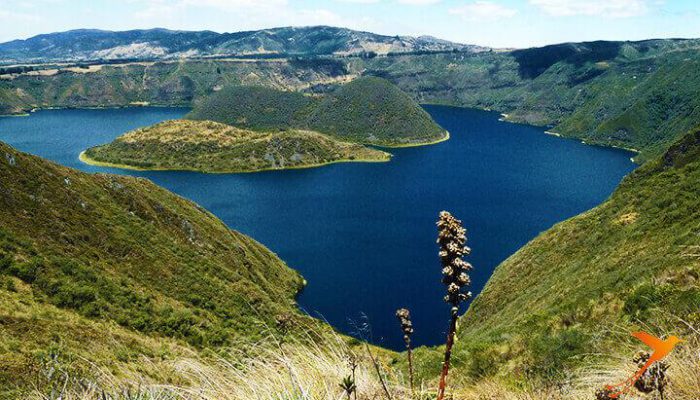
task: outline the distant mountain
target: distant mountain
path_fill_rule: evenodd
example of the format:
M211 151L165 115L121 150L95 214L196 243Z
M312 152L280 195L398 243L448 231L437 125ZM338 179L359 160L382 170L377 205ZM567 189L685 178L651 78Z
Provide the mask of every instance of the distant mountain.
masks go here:
M488 49L484 47L455 43L427 36L416 37L404 36L387 36L341 28L322 26L309 27L287 27L245 32L223 33L208 31L176 31L163 29L134 30L117 32L87 29L39 35L25 40L17 40L0 44L0 63L11 63L45 61L79 61L104 59L147 58L165 59L170 58L233 55L287 54L296 55L342 55L372 52L379 54L409 52L458 50L465 51L483 51Z
M362 75L380 76L390 81L422 103L436 103L488 109L505 113L504 120L543 126L562 136L579 138L590 144L610 145L640 150L634 160L641 162L659 156L674 142L700 122L700 43L699 39L660 39L632 42L605 42L567 43L508 52L490 52L467 56L463 54L433 54L425 56L402 56L361 60Z
M190 106L227 86L250 85L313 93L325 93L336 85L362 77L374 76L386 79L420 103L434 103L488 109L506 114L504 120L544 126L561 136L579 138L590 144L612 145L641 151L635 160L641 162L659 156L686 132L700 123L700 39L659 39L633 42L605 42L568 43L512 51L409 53L393 53L387 57L361 57L349 59L338 57L290 57L284 62L248 62L244 60L191 59L186 62L118 63L90 66L43 66L36 68L0 68L0 114L21 114L36 108L125 106L139 104ZM271 116L258 113L247 118L266 119ZM325 28L307 28L319 32Z

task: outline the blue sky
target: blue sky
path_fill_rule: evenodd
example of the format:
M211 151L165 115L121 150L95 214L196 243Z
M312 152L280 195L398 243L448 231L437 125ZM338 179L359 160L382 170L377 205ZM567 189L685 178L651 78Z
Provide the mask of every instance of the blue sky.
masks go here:
M0 41L29 37L38 34L80 28L96 28L114 30L159 27L178 29L227 32L283 26L324 25L342 26L385 34L430 35L461 42L500 47L524 47L571 41L606 40L633 40L663 37L700 37L700 3L696 0L118 0L0 0Z

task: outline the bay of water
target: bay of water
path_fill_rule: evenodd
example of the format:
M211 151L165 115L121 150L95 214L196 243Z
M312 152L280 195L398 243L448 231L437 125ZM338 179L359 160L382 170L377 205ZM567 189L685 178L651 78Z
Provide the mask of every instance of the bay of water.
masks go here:
M412 311L415 329L414 343L430 346L444 341L449 309L442 299L444 293L437 254L435 221L440 210L449 210L464 222L473 254L467 259L474 265L472 291L478 293L496 266L533 238L556 223L598 205L610 195L623 176L634 169L630 152L584 145L578 142L545 135L542 128L500 122L496 113L440 106L426 106L427 111L451 134L451 140L431 146L388 150L395 155L390 163L337 164L313 169L218 175L183 172L139 172L89 166L78 161L79 152L89 147L108 142L128 130L185 115L187 108L139 108L88 110L43 110L22 118L0 118L0 140L22 150L86 172L107 172L143 176L206 207L234 229L247 233L271 249L306 278L309 284L299 298L300 306L312 315L322 317L342 331L353 335L356 323L370 322L373 342L397 349L402 348L401 334L393 312L403 306Z

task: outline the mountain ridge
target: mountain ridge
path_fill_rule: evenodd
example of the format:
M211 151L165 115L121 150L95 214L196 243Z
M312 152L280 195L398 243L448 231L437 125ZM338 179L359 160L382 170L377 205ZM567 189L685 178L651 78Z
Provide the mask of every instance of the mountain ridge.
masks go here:
M504 52L415 52L393 53L378 57L306 56L273 55L269 60L254 57L226 58L198 58L132 62L122 60L114 63L61 65L51 64L27 67L0 67L0 114L23 114L36 108L57 107L119 107L133 105L194 105L198 101L229 85L253 85L315 94L326 93L338 85L360 77L375 76L387 79L421 103L443 104L499 111L507 121L543 126L561 136L578 138L588 143L639 150L635 160L639 163L659 155L675 140L700 121L700 100L695 94L700 88L697 64L700 60L700 39L650 40L629 42L601 41L563 44ZM132 50L141 52L149 49L140 47Z
M283 27L227 33L220 33L208 30L200 31L171 30L163 28L139 29L124 31L114 31L95 29L81 29L37 35L29 38L0 43L0 62L5 63L107 60L134 58L169 59L185 57L205 57L229 55L289 54L294 55L347 55L365 53L385 54L391 52L438 51L454 50L469 51L486 51L486 47L456 43L428 36L390 36L343 28L320 25L304 27Z

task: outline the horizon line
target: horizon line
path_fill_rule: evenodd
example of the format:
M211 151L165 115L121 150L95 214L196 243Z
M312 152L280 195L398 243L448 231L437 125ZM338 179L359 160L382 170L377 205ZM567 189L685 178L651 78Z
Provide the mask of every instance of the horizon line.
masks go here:
M551 46L570 44L605 42L640 43L640 42L664 40L698 40L700 37L652 37L644 39L632 40L597 39L593 40L574 41L554 42L546 44L526 47L508 46L502 47L495 47L473 43L460 42L428 34L420 35L403 35L401 34L391 35L373 32L368 30L354 29L342 26L319 24L321 25L298 25L276 26L256 29L252 29L236 31L224 31L224 32L208 29L195 30L179 29L174 29L158 26L147 28L138 28L118 30L95 28L77 28L37 34L23 38L17 38L1 42L0 45L21 41L27 41L42 36L46 36L83 31L90 31L110 33L118 33L142 31L158 31L156 30L178 33L194 33L209 32L220 35L243 33L249 33L283 29L302 29L325 28L340 29L354 32L365 33L384 37L415 38L427 37L445 41L456 44L468 46L475 46L487 48L495 50L519 50L541 48Z

